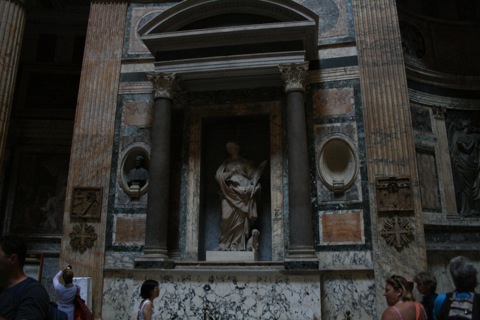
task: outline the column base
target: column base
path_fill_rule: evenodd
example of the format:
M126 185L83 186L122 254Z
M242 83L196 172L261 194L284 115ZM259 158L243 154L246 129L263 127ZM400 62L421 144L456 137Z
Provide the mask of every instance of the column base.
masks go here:
M314 249L312 248L296 248L294 249L290 249L284 263L284 267L288 270L299 269L303 270L308 269L319 269L319 263L318 258Z
M134 268L151 269L171 269L175 268L175 262L172 260L170 260L166 250L160 249L144 249L144 254L141 256L136 258L134 264Z

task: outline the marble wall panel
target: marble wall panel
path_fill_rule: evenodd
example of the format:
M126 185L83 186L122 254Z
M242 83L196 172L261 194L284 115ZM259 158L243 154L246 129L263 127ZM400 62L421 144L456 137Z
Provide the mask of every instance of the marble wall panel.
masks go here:
M144 101L128 100L124 100L123 103L122 122L122 126L151 127L152 123L152 115L153 101Z
M130 269L130 270L134 268L135 259L143 254L138 248L138 251L127 251L129 252L121 251L115 251L105 250L105 269Z
M136 319L135 314L141 300L139 293L140 287L144 279L151 278L160 281L160 295L154 302L155 311L160 319L202 319L206 316L216 319L286 319L290 320L299 319L320 319L320 276L251 276L215 275L213 271L211 275L172 275L148 274L136 275L128 272L121 277L106 277L104 283L104 305L102 315L104 319L115 319L119 320Z
M322 276L322 292L321 296L322 306L322 319L377 319L376 315L374 295L375 289L375 283L372 272L350 272L346 273L336 272L332 272Z
M328 270L347 269L373 269L372 255L372 251L322 251L317 253L319 260L319 268Z
M316 90L313 94L313 116L314 118L326 116L352 115L354 111L354 105L355 101L354 96L354 88L332 88L330 89L320 89Z
M140 245L144 244L145 238L146 222L146 215L133 215L119 214L114 216L114 225L112 237L113 243L115 245Z
M422 205L422 209L425 211L432 211L441 212L442 209L440 201L439 194L438 180L436 166L436 161L434 153L422 150L417 148L417 163L418 167L420 188Z

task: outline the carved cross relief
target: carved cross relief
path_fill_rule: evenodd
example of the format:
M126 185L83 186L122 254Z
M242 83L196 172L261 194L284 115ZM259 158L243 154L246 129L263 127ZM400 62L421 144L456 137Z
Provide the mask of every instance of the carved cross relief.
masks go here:
M413 229L410 223L406 218L401 218L396 216L385 221L384 227L381 232L382 237L386 240L387 244L391 245L400 250L413 240Z
M70 237L70 243L73 249L82 253L93 247L98 236L95 231L95 227L86 223L86 220L91 219L100 220L101 216L103 188L80 188L78 187L73 190L73 197L71 216L72 221L81 220L80 224L73 225L72 230L69 235Z

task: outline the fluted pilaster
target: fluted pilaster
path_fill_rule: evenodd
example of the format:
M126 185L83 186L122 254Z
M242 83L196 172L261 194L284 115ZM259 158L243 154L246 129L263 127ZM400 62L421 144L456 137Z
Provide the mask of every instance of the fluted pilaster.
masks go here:
M0 171L5 157L6 144L13 101L14 88L17 74L21 46L24 32L25 22L25 8L21 1L16 1L0 0Z
M416 170L416 161L408 93L398 20L395 0L353 0L356 39L358 54L362 104L365 128L367 152L370 198L375 273L377 310L380 316L385 306L385 300L382 295L385 279L395 273L412 278L415 272L426 267L426 257L421 209ZM413 209L409 212L386 212L380 214L376 205L377 192L375 182L377 177L406 177L412 184ZM407 219L409 224L414 230L414 241L401 249L388 245L380 235L386 221L399 221L394 219L399 214Z
M91 5L82 68L72 144L64 222L61 260L71 263L75 266L75 276L92 276L93 292L93 310L95 318L100 318L102 299L103 270L108 200L114 136L114 129L121 62L121 58L124 35L127 4L118 2L101 3L93 2ZM102 188L103 192L101 200L101 216L97 219L91 219L86 222L93 226L98 237L93 247L82 253L72 250L68 239L73 226L82 223L70 218L73 189L78 187Z

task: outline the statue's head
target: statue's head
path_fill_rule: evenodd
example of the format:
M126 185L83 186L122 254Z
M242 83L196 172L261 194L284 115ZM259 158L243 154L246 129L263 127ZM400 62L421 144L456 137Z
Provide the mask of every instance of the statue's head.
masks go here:
M235 141L228 141L226 145L226 150L231 154L236 154L238 153L240 148L239 144Z
M136 155L135 162L136 166L138 167L142 165L144 160L144 157L140 155L138 155L137 157Z

